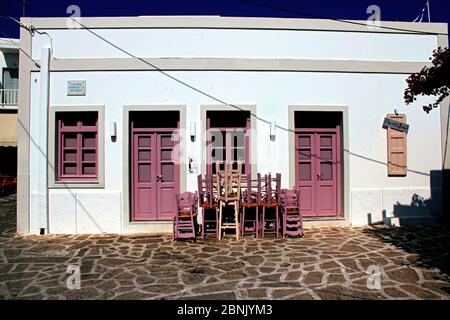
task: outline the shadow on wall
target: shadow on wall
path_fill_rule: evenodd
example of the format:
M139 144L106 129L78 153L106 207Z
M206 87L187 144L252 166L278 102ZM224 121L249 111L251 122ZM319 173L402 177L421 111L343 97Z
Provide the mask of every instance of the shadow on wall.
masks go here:
M394 217L409 217L413 216L416 217L426 216L430 215L432 211L431 198L425 199L417 194L413 194L410 205L404 205L397 202L393 207L393 213Z
M447 172L447 181L445 184L445 176L442 170L434 170L430 172L430 197L427 199L415 193L411 196L411 200L410 204L401 204L398 200L393 206L392 214L388 215L385 209L382 212L382 221L373 221L372 213L367 213L368 225L371 226L382 225L386 220L387 217L400 218L415 218L418 220L411 220L412 223L417 225L428 222L425 220L421 220L421 218L429 218L428 223L433 223L447 221L449 220L449 198L442 197L445 193L444 186L447 186L446 190L450 190L449 181L449 172Z

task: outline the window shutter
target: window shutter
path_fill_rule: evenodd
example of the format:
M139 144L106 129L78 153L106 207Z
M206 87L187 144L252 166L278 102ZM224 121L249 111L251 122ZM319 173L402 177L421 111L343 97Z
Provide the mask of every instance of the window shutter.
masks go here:
M388 176L407 176L407 137L405 132L401 132L391 128L387 128L387 145L388 167ZM406 123L406 114L388 114L387 118L395 120L399 122Z

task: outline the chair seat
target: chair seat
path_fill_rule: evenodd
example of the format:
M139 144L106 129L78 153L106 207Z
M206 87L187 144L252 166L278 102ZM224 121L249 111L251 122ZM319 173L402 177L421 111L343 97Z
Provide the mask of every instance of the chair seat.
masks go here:
M287 212L288 215L297 215L299 214L299 210L296 208L291 208L293 209L288 209Z
M241 203L241 206L244 207L256 207L259 205L255 202L249 202L251 203L247 202L245 202Z
M212 205L208 202L204 202L202 205L202 208L205 209L217 208L218 206L218 205L215 201Z
M178 218L190 218L190 212L180 212L178 216L180 217ZM197 217L198 213L199 212L193 212L193 217Z
M278 201L275 199L273 199L269 201L263 201L261 204L262 206L267 207L274 207L278 206Z

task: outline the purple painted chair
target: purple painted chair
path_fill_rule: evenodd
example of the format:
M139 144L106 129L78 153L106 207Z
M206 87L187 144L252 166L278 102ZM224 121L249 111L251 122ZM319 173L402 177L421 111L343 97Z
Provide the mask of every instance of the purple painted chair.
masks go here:
M218 239L218 203L216 195L214 193L213 181L213 177L211 174L207 174L203 177L202 175L198 175L198 195L199 193L198 201L199 207L203 208L202 209L202 239L204 239L207 234L215 235Z
M282 230L283 238L285 238L288 236L304 236L303 222L300 210L300 198L299 189L294 187L294 189L283 189L280 194L280 203L283 221L282 226L283 232Z
M177 208L177 211L173 219L173 240L184 239L193 239L195 243L198 228L197 219L198 212L197 207L197 193L187 192L175 195Z
M253 190L252 186L254 181L251 179L251 175L247 175L243 175L241 180L243 188L242 189L242 195L241 197L242 201L240 205L241 209L241 235L242 239L246 234L253 234L257 239L259 231L258 215L259 217L259 207L260 201L257 192ZM250 209L254 209L254 213L251 212Z
M261 189L261 204L262 208L261 221L261 233L264 238L264 234L275 234L278 238L280 229L279 208L279 198L281 187L281 174L277 173L275 178L272 178L270 173L265 176Z

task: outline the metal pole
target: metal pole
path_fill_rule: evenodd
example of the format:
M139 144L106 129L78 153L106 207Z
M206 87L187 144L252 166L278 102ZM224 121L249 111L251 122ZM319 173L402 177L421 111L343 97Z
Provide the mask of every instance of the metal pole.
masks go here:
M429 23L431 23L430 10L429 0L427 0L427 12Z

